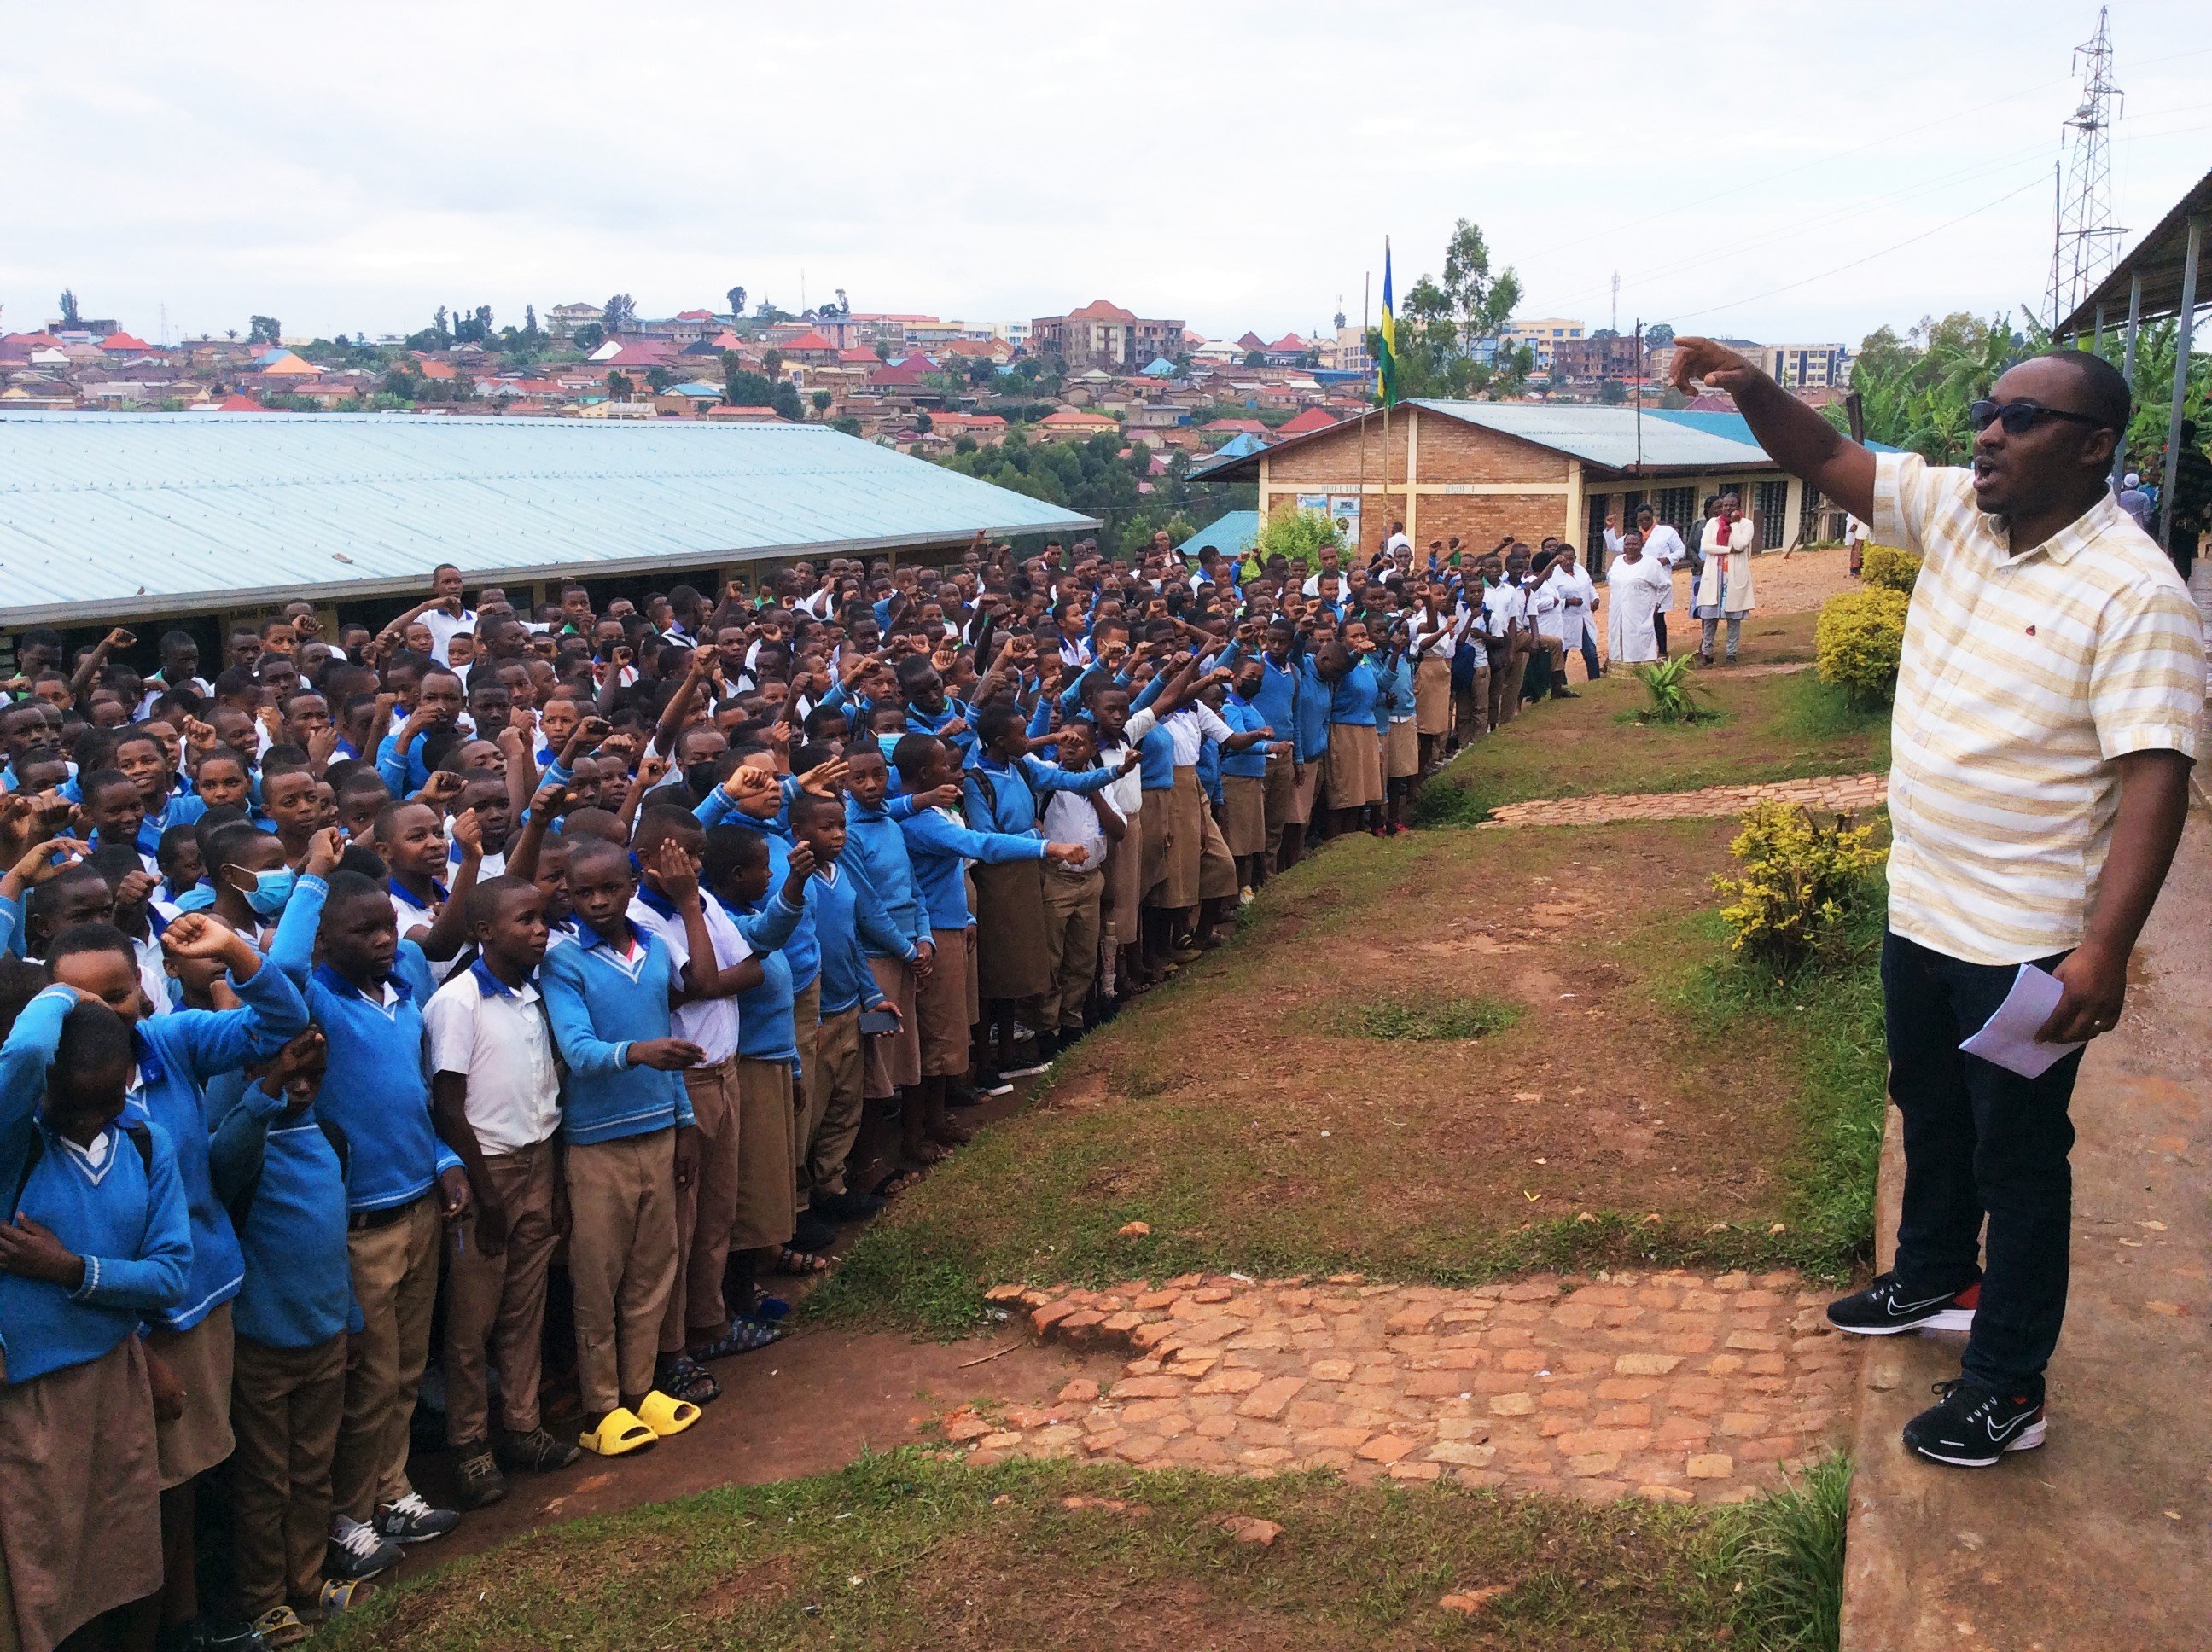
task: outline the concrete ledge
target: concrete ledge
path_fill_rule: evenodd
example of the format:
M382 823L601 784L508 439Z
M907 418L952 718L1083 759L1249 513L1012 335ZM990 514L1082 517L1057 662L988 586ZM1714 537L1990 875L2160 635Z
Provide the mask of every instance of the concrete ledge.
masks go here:
M1842 1633L1844 1652L2115 1648L2135 1652L2199 1652L2212 1643L2212 1415L2203 1394L2207 1317L2212 1315L2212 1203L2205 1198L2205 1168L2212 1155L2212 834L2201 813L2191 821L2172 876L2131 965L2130 1003L2119 1029L2090 1047L2075 1095L2075 1233L2068 1322L2049 1378L2050 1443L1984 1471L1947 1470L1908 1458L1898 1439L1903 1423L1932 1400L1929 1385L1957 1375L1960 1334L1875 1338L1862 1370L1855 1474L1848 1530ZM1886 1136L1877 1204L1878 1254L1886 1266L1893 1251L1904 1165L1893 1108Z

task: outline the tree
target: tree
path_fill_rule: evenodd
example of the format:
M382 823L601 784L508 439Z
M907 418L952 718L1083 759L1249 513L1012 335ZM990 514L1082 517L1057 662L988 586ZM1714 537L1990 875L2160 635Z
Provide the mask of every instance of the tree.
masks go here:
M600 324L607 336L617 336L635 322L635 307L632 296L626 293L616 293L606 301Z
M827 411L835 399L832 392L825 389L817 389L812 392L810 399L812 406L817 416Z
M1600 387L1600 400L1604 405L1615 406L1623 404L1627 398L1626 386L1620 380L1615 379L1607 379L1602 381Z
M1398 393L1403 399L1422 396L1462 397L1480 390L1510 395L1525 378L1526 368L1501 373L1498 360L1486 366L1473 354L1477 342L1495 337L1521 299L1520 282L1511 269L1492 276L1488 249L1478 226L1462 218L1448 244L1442 281L1424 273L1407 292L1397 308ZM1380 331L1369 331L1370 355L1380 355Z
M1967 410L2011 364L2047 346L2047 336L2030 313L2025 334L2015 331L2004 314L1986 322L1967 313L1955 313L1939 321L1925 316L1901 339L1887 325L1867 337L1852 369L1852 387L1861 395L1868 434L1876 440L1914 451L1937 465L1960 465L1971 453L1974 433ZM1844 410L1838 404L1825 410L1832 422L1846 428Z
M1675 331L1670 325L1662 322L1649 325L1644 330L1644 340L1647 349L1655 349L1672 345L1675 337Z
M586 355L596 350L605 342L605 330L600 323L586 322L576 327L571 336L571 342Z
M770 404L780 417L790 422L804 422L805 414L796 387L787 381L780 381L774 386L770 398Z
M1493 336L1512 313L1522 293L1516 273L1510 267L1492 278L1489 251L1478 225L1462 218L1446 249L1443 287L1459 315L1463 348L1470 349L1476 340Z
M918 434L928 434L933 428L933 420L931 415L925 410L917 412L915 416L915 428Z
M526 304L525 325L521 336L526 342L533 346L539 343L543 337L534 310L534 305Z
M59 296L60 320L64 330L73 331L82 325L78 301L72 289L64 289Z
M435 347L441 349L449 349L453 340L447 308L441 304L434 311L434 323L432 331L435 340Z
M672 369L661 366L654 366L647 368L647 380L649 388L655 393L665 392L676 381L676 376Z
M873 346L874 354L879 361L889 361L892 353L888 342L878 338Z
M830 428L848 435L857 437L861 434L861 425L857 418L847 415L831 422Z
M630 378L618 369L608 373L605 382L610 398L617 402L628 402L631 398L635 386Z
M247 343L276 347L281 343L282 330L280 323L276 318L256 314L251 317Z
M772 405L774 389L765 376L745 367L742 356L735 350L724 350L720 357L725 380L725 402L732 406L761 406Z
M763 353L763 374L772 383L781 379L783 362L782 351L771 346Z
M726 296L730 313L734 317L743 317L747 290L741 285L736 285L726 290Z

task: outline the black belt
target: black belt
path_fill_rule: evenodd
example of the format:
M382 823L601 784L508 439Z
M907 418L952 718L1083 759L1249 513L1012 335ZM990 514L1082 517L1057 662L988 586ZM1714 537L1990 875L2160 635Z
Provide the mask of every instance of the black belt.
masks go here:
M423 1199L430 1196L426 1193L396 1206L374 1210L349 1212L348 1222L348 1232L375 1230L392 1225L402 1219Z

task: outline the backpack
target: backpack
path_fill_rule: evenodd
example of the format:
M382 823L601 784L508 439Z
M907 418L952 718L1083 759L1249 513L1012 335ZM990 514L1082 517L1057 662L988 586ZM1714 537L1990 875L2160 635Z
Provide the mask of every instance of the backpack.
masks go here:
M42 1130L33 1131L22 1168L7 1206L9 1222L18 1214L30 1179L41 1160L46 1148L46 1133ZM144 1124L125 1123L119 1127L136 1148L144 1172L150 1177L152 1147L150 1134Z

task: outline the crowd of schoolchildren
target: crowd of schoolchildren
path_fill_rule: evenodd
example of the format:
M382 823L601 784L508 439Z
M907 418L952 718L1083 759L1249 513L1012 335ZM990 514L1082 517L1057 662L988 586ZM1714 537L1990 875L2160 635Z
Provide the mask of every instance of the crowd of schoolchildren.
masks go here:
M1595 657L1596 589L1570 545L1415 548L1396 530L1379 553L1306 568L1152 549L1135 558L978 544L942 570L830 559L708 596L687 586L599 610L580 584L533 612L439 568L429 599L384 627L325 629L305 603L230 635L210 676L189 634L168 632L142 676L128 631L70 656L52 633L21 633L0 750L0 1647L292 1644L416 1545L455 1526L409 1479L418 1402L441 1411L459 1509L483 1508L530 1476L679 1436L720 1392L714 1367L782 1334L773 1278L822 1272L832 1242L969 1135L957 1110L1045 1066L1065 1043L1221 938L1242 901L1328 835L1399 832L1422 775ZM879 1185L859 1187L855 1143L867 1118L893 1142Z

